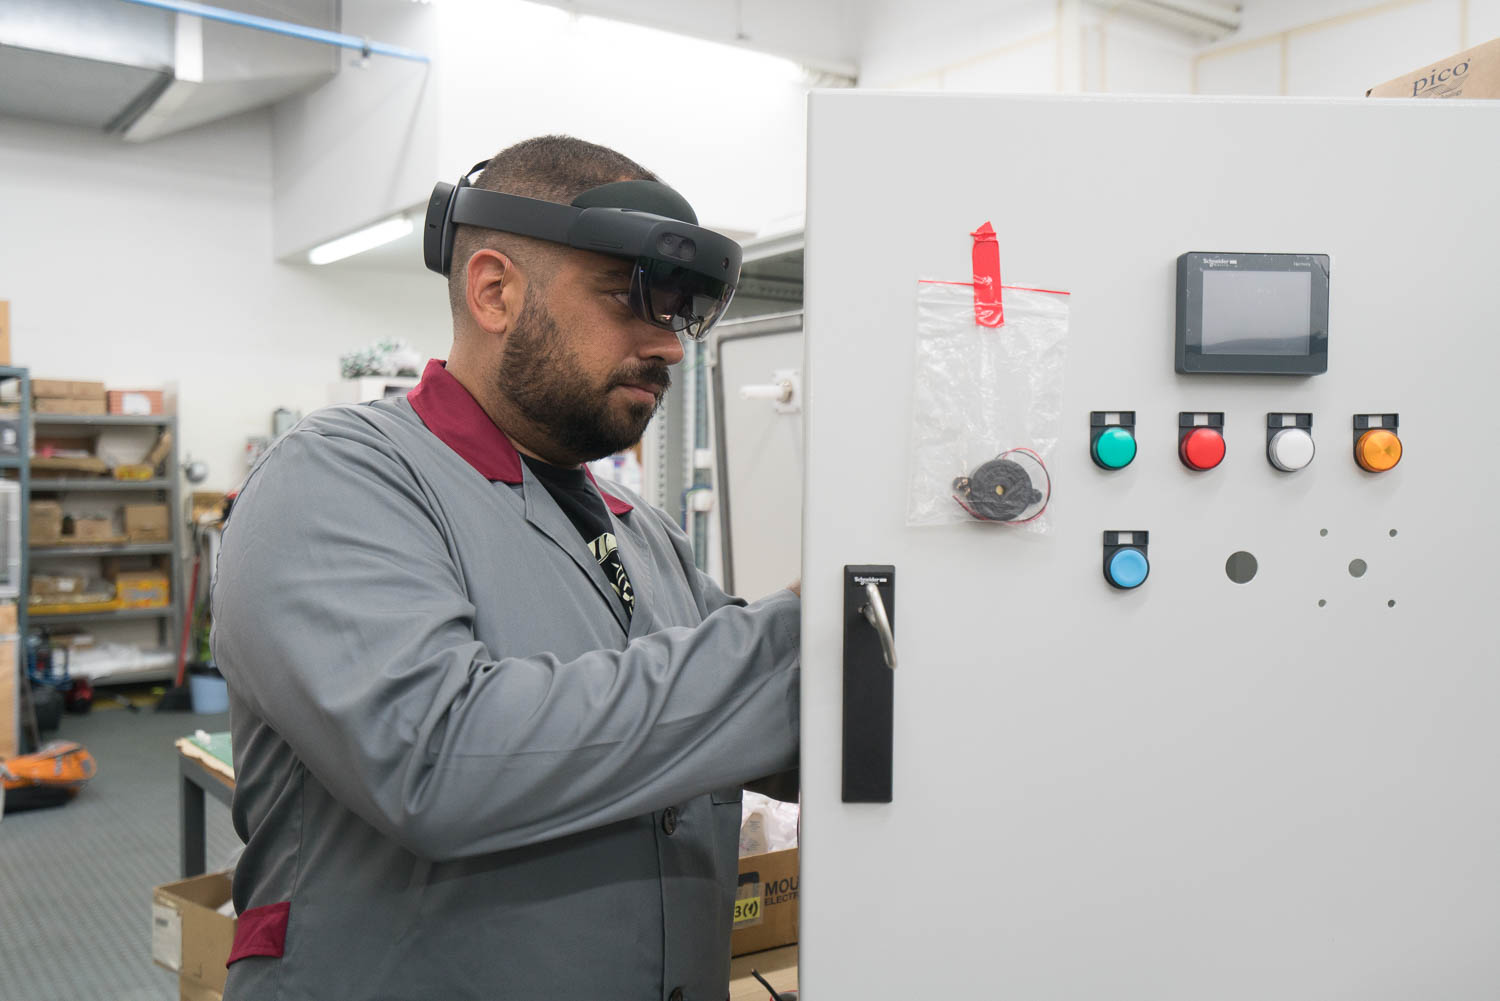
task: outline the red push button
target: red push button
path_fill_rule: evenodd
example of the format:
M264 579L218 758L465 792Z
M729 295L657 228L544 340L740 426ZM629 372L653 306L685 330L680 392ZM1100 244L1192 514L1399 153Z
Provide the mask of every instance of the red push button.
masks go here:
M1190 469L1199 470L1208 470L1214 468L1222 462L1226 453L1226 445L1222 435L1217 429L1206 427L1197 427L1185 433L1181 438L1179 451L1182 462Z

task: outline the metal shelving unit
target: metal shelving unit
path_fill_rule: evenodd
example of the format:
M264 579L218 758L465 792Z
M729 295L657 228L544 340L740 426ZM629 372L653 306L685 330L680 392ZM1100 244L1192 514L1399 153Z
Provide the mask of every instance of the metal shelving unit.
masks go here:
M152 490L165 491L170 489L170 480L163 478L146 480L120 480L102 479L98 480L76 479L54 479L38 480L33 487L34 491L73 492Z
M60 558L120 555L161 555L175 552L174 543L167 543L103 544L96 546L64 546L30 547L29 552L33 559L39 558L56 557Z
M46 614L32 614L31 619L33 625L61 624L75 624L87 622L97 622L175 618L175 610L170 605L158 608L131 608L89 612Z
M15 379L19 382L18 454L14 456L0 456L0 474L19 483L20 526L18 595L16 599L17 631L13 703L16 712L10 720L0 720L0 726L10 726L20 748L20 714L23 703L21 686L26 683L25 639L28 627L27 602L27 582L29 578L29 553L27 548L29 533L29 470L31 431L29 423L32 413L29 369L17 367L0 367L0 381Z
M180 437L175 416L121 416L28 414L37 433L76 429L84 432L126 427L155 428L172 433L172 446L164 462L167 475L146 480L123 480L68 478L38 480L30 477L23 457L21 469L23 479L22 502L27 505L34 494L56 495L73 493L152 494L168 505L170 538L168 542L28 547L23 550L23 581L29 580L29 561L85 557L157 555L170 557L168 571L171 589L170 605L160 608L136 608L29 616L32 626L70 625L157 620L160 647L176 651L180 644L185 601L181 547L183 535L183 508L180 495L179 458ZM101 679L103 684L170 679L172 668L161 670L134 671L108 675ZM23 637L26 626L24 591L21 606Z

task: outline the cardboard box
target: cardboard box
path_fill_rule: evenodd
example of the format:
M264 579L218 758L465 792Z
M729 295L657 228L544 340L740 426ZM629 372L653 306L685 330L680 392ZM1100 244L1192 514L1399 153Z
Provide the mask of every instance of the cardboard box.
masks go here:
M62 537L62 521L63 515L60 503L53 501L30 501L28 509L28 528L29 544L33 546L47 546L59 544Z
M119 572L114 575L116 594L115 599L120 608L146 608L163 607L170 603L170 584L168 576L162 571L141 571Z
M113 540L116 536L113 526L113 519L105 516L78 516L73 519L73 526L72 539L78 541L98 541L103 542Z
M232 883L229 871L202 875L156 887L153 892L152 958L159 965L180 975L180 988L184 982L195 991L207 990L222 993L227 975L226 963L233 944L236 919L217 913L217 909L232 898ZM184 993L183 997L200 998L213 995Z
M66 457L34 455L30 461L31 472L35 478L73 478L79 476L89 477L109 474L109 464L93 456Z
M172 431L163 429L154 445L142 461L143 464L156 468L166 459L172 449Z
M179 1001L223 1001L223 993L217 990L200 983L185 975L179 975Z
M106 395L105 385L101 382L37 379L33 379L31 385L33 398L97 399L103 401Z
M124 519L125 531L131 542L164 542L170 539L170 518L168 504L136 504L124 506Z
M1423 67L1399 78L1371 88L1365 93L1367 97L1500 99L1500 39L1495 39Z
M47 574L31 573L28 585L28 594L34 597L43 597L48 599L63 600L75 598L85 593L88 588L88 579L85 575L69 574Z
M798 890L799 882L798 849L787 850L739 858L739 884L736 900L731 945L731 956L738 956L795 943L798 938Z
M17 639L12 638L0 640L0 760L15 756L19 751L19 740L16 699L17 687ZM9 612L12 621L11 632L15 631L15 608L12 604Z
M10 322L9 301L0 300L0 365L9 366L11 362L10 329Z
M112 415L145 416L161 415L164 411L164 401L162 389L137 389L135 390L109 390L106 394L107 412Z
M102 397L97 399L89 398L34 398L34 408L37 413L76 416L103 416L106 412L106 404Z
M17 604L12 601L0 602L0 637L15 637L18 632Z

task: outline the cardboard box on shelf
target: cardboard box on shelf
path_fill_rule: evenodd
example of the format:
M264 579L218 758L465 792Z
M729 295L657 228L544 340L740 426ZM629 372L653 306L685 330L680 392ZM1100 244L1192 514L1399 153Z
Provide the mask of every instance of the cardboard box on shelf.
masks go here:
M153 891L152 959L159 965L179 974L180 984L198 990L222 992L227 975L226 963L233 944L236 918L219 914L218 909L231 899L232 883L229 871L202 875L158 886ZM183 993L183 997L201 998L211 995Z
M106 405L104 399L82 398L39 398L34 399L34 408L37 413L43 414L81 416L102 416L106 414Z
M59 544L62 537L63 512L60 503L53 501L30 501L28 509L28 525L29 544L33 546L47 546Z
M5 300L0 300L0 365L9 366L11 362L10 331L10 319L9 302Z
M16 719L17 665L17 641L14 637L15 624L11 628L12 638L0 639L0 760L15 756L19 751L19 739L18 728L15 724ZM13 624L15 615L15 606L12 604L10 614Z
M163 571L120 571L113 576L116 592L115 601L123 608L147 608L164 607L170 603L170 584L168 576Z
M739 858L739 885L736 897L730 955L738 956L795 943L798 937L798 890L799 884L798 849L786 850Z
M1500 39L1495 39L1423 67L1406 75L1371 88L1366 93L1367 97L1500 99Z
M18 627L17 606L14 601L2 601L0 605L0 637L17 636ZM5 719L1 715L0 720Z
M33 455L30 461L31 471L35 479L58 478L91 477L109 474L109 465L97 457L81 455L73 456L56 456Z
M152 448L142 460L143 464L151 466L153 470L165 460L171 451L172 443L172 431L163 429Z
M88 587L88 577L77 574L47 574L31 573L28 585L28 593L34 597L60 600L77 597L84 594Z
M107 516L77 516L73 518L73 530L71 534L73 540L81 542L86 541L111 541L117 537L113 525L113 519Z
M133 389L131 390L107 390L106 395L107 408L110 415L138 416L152 416L164 414L164 402L163 391L159 389Z
M31 385L33 398L98 399L102 402L105 398L106 390L103 382L43 379L33 379Z
M124 506L124 517L125 531L131 542L164 542L170 539L170 518L168 504L135 504Z

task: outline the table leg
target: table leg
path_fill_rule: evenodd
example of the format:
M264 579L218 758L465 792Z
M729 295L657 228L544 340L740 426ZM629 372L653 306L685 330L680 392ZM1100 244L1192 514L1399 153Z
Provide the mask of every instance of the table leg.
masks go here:
M205 793L203 788L190 777L188 770L191 765L185 758L180 761L180 857L182 878L198 875L206 871Z

